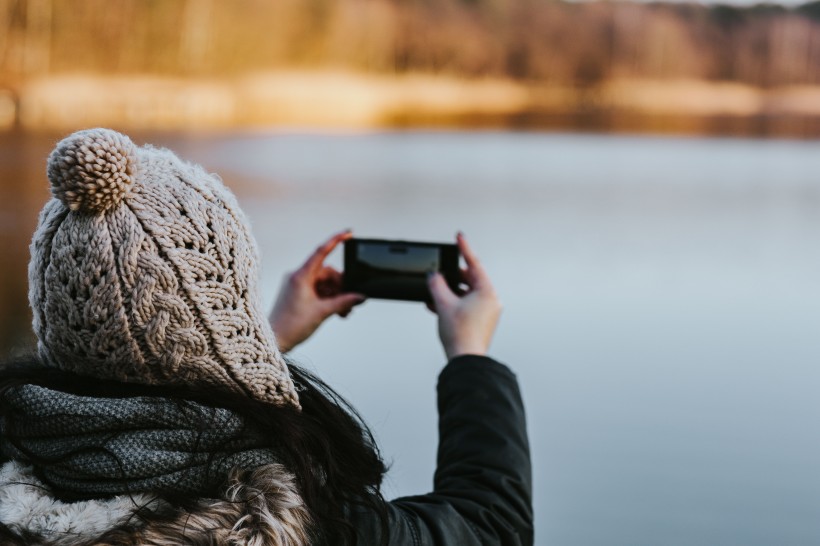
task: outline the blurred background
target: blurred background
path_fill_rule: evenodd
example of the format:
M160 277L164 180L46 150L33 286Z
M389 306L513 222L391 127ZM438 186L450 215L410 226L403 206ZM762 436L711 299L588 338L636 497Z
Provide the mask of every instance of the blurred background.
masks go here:
M0 357L32 349L26 274L28 243L48 192L44 162L57 140L76 129L101 125L123 130L137 142L165 146L223 176L249 215L262 252L265 303L271 304L281 278L333 231L350 227L359 236L450 241L461 228L484 260L506 307L492 352L518 372L527 406L534 461L536 528L538 546L735 545L820 545L820 346L820 252L820 2L778 4L648 3L619 1L495 0L0 0ZM361 410L393 465L384 488L389 498L431 489L436 447L435 378L444 363L432 316L422 305L369 301L344 321L334 318L293 355L332 383Z

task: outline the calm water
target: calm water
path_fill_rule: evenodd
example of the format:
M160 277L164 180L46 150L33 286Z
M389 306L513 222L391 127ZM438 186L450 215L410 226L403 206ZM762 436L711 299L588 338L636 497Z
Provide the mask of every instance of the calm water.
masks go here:
M271 302L282 274L300 263L318 242L339 228L351 227L360 236L446 241L460 228L468 235L494 279L506 307L492 352L518 372L527 405L534 460L537 543L544 546L735 545L817 545L820 537L820 142L648 138L492 133L409 133L352 135L278 134L206 137L152 136L144 140L169 146L218 173L235 189L253 224L262 251L266 302ZM436 449L435 376L443 364L432 315L421 305L370 301L345 320L332 319L294 356L318 371L361 409L393 464L386 490L391 497L430 489ZM12 201L24 186L4 175L0 223L8 252L0 321L20 323L26 241L45 193L40 188L27 190L24 207ZM1 152L6 172L19 163L22 180L40 179L49 143L5 140Z

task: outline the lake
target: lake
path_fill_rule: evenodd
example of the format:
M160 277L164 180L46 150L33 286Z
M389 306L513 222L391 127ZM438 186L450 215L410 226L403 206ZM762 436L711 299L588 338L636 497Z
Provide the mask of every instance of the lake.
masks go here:
M283 273L299 265L318 243L337 230L351 227L357 236L449 241L462 229L490 272L505 308L491 353L518 373L527 407L534 463L537 544L541 546L820 545L820 143L811 141L678 138L491 132L306 133L283 131L257 134L136 135L134 140L164 145L220 174L236 192L252 223L262 254L264 298L270 305ZM385 488L389 497L424 492L431 488L436 446L435 378L445 361L437 340L435 317L420 304L368 301L345 320L331 319L293 357L317 371L361 410L392 466ZM45 158L54 139L6 135L0 139L0 233L7 252L0 291L0 324L6 324L3 351L25 340L25 250L38 211L46 197Z

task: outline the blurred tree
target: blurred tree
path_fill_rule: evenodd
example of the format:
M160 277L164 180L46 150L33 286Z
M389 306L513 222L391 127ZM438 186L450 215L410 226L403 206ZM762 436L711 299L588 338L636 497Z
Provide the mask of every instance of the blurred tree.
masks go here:
M23 73L30 76L44 74L49 70L50 64L52 5L52 0L28 0L26 4L26 22L23 69Z
M741 82L763 86L820 82L820 0L791 9L770 3L753 6L646 3L627 1L566 2L559 0L275 0L234 0L230 2L199 0L0 0L0 84L11 88L25 78L48 73L80 72L221 75L295 68L337 68L376 73L444 73L467 78L497 76L550 84L590 86L612 78L703 78Z
M213 0L186 0L181 23L179 55L180 68L183 73L199 73L205 68L205 61L209 52L210 30Z
M820 0L816 0L799 6L796 9L797 12L811 19L816 20L820 20Z

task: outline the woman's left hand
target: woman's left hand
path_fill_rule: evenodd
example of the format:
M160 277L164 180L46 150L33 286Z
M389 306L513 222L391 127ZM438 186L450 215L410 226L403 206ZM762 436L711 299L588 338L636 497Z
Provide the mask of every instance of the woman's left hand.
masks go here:
M286 276L269 319L281 352L287 352L310 337L327 318L334 314L345 317L350 313L353 307L363 302L366 298L360 294L342 292L342 276L340 272L324 264L325 260L338 244L352 237L352 233L348 230L335 235L319 247L300 268Z

